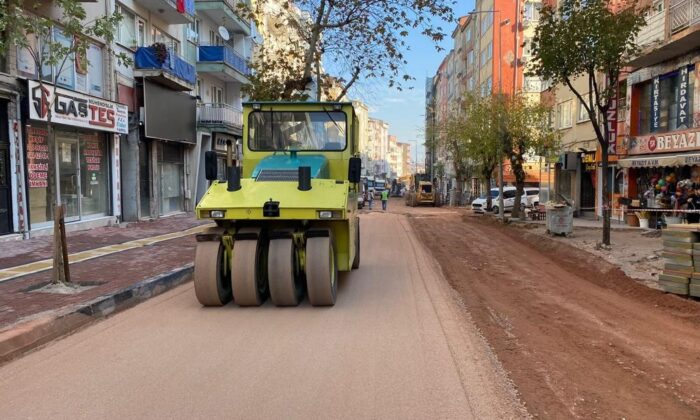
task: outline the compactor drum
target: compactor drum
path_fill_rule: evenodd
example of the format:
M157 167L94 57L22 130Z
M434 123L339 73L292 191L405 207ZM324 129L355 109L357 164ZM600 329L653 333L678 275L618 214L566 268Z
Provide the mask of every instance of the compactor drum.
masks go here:
M360 189L361 160L358 156L359 132L357 120L351 103L263 103L244 103L243 120L242 159L237 158L238 144L227 144L227 155L219 157L216 151L205 152L205 173L211 185L195 209L199 219L212 219L217 225L198 235L194 272L195 296L204 306L220 306L232 301L240 306L259 306L269 297L276 306L296 306L306 295L313 306L330 306L335 304L338 287L338 273L358 267L360 259L357 199ZM219 172L219 160L226 160L226 180Z

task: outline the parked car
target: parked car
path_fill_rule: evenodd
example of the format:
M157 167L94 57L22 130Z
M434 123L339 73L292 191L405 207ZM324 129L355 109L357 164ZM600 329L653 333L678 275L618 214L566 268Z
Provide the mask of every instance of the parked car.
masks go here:
M535 187L525 187L523 196L521 198L521 210L524 210L526 208L532 208L538 205L540 201L539 198L539 188Z
M472 201L471 206L472 210L477 213L484 213L487 209L487 194L483 194L479 197ZM494 205L496 197L498 196L498 188L492 188L490 191L492 206Z
M503 186L503 204L504 212L512 211L514 204L517 191L516 187L508 186ZM498 193L498 188L495 188L496 192L496 196L492 202L492 210L494 214L498 214L500 209L499 207L500 199Z

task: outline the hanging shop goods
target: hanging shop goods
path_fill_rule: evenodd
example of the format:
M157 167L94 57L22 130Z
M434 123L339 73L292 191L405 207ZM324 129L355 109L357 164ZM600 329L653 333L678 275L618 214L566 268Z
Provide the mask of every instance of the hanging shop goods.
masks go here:
M51 122L59 124L123 134L128 134L128 110L126 106L99 98L90 96L77 92L55 87L47 83L41 84L37 81L29 80L28 87L30 100L29 113L30 119L48 122L49 114L49 104L54 103L51 113Z

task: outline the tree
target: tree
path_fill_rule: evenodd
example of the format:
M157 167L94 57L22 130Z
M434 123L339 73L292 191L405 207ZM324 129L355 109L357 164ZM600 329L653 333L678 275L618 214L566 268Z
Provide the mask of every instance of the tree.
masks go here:
M638 51L635 41L637 35L645 23L642 13L635 9L635 3L622 3L611 0L560 0L558 7L546 4L541 10L539 23L531 44L533 54L532 73L556 85L564 84L575 94L587 112L601 148L603 177L602 189L603 203L603 243L610 246L610 222L611 210L608 186L610 175L608 169L608 157L616 139L611 138L611 118L609 111L616 109L617 85L621 70L626 61ZM574 88L573 80L581 76L588 77L588 92L582 92Z
M449 22L453 21L452 4L450 0L422 0L418 2L398 0L295 0L282 0L283 7L275 12L281 15L288 15L291 10L298 10L298 24L291 24L286 28L292 33L291 37L302 40L301 46L300 68L296 69L298 57L284 57L275 65L285 68L295 68L289 79L279 84L292 88L288 91L283 89L278 91L287 94L297 95L308 90L314 79L323 83L337 83L341 88L334 99L342 98L358 81L375 78L388 80L389 86L402 89L404 83L413 79L410 75L404 73L403 68L406 64L405 53L410 47L406 41L409 31L417 28L426 36L438 43L445 35L440 27L434 27L430 18L435 17ZM280 0L258 0L250 13L258 19L276 9L268 4ZM322 67L336 77L328 79L323 77ZM316 100L320 99L322 88L316 91ZM290 99L285 96L275 99Z
M21 49L27 52L34 63L41 90L47 99L47 129L49 138L53 138L52 116L55 104L57 84L52 78L58 79L69 66L75 66L84 69L88 69L87 51L92 41L97 40L105 43L110 54L114 55L119 62L130 65L131 59L123 53L116 53L111 49L118 25L122 18L120 14L114 13L88 21L86 12L81 1L75 0L56 0L48 4L40 2L26 4L21 0L0 0L0 55L4 56L13 48ZM52 282L57 283L65 280L58 272ZM56 248L55 262L63 250ZM46 86L46 81L53 82L51 92ZM46 203L50 208L53 203Z
M446 146L452 155L456 170L460 168L474 167L484 181L486 191L490 188L492 174L498 164L499 160L503 158L503 149L499 130L501 114L495 114L497 97L482 97L472 94L467 94L462 100L459 107L451 113L445 127L444 138L446 142ZM487 208L491 209L491 196L487 193Z
M503 152L510 162L512 170L516 180L516 194L511 217L516 218L520 216L521 197L523 193L526 175L524 166L527 156L545 150L555 149L558 138L556 131L552 128L549 122L550 107L538 102L532 102L521 94L513 96L505 96L496 97L493 102L495 109L491 112L495 115L499 115L502 122L502 140Z

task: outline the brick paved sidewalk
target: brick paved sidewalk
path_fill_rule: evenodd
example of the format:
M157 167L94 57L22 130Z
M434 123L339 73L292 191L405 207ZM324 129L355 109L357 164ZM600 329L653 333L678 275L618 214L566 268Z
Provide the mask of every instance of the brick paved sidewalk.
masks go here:
M35 290L51 281L51 270L28 275L0 283L0 332L9 326L32 318L40 314L89 301L95 298L115 292L144 280L184 266L193 262L195 245L194 235L189 235L76 263L70 265L72 282L93 287L76 294L41 293ZM71 233L67 238L69 251L73 253L189 229L209 222L198 221L191 215L182 215L151 222L130 223L126 228L109 227ZM23 241L4 243L0 247L0 269L51 258L51 236Z

